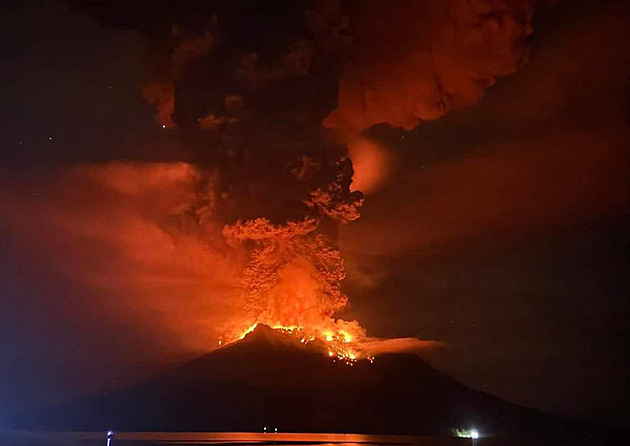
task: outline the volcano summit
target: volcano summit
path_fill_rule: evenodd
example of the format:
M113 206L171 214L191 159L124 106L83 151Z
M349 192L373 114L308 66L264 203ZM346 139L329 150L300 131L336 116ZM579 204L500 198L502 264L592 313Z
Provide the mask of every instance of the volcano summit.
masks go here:
M350 364L328 356L326 343L316 340L305 345L296 337L260 324L243 339L134 387L101 397L82 400L54 408L33 416L15 418L15 428L34 427L52 429L150 431L262 431L265 426L277 427L282 432L348 432L425 434L444 433L455 427L477 426L483 433L504 434L534 430L554 436L582 430L577 425L533 410L510 404L490 395L468 388L441 371L435 369L418 356L403 354L384 354L372 360L360 359Z

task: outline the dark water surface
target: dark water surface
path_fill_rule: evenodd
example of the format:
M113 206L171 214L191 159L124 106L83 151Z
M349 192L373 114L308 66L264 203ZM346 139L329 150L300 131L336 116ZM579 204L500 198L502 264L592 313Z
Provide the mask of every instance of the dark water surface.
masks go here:
M175 445L182 446L191 445L242 446L246 445L261 446L269 445L286 446L402 446L413 445L426 446L465 445L470 443L453 438L445 437L423 437L383 435L339 434L266 433L227 433L205 432L116 432L109 446L158 446ZM0 446L107 446L107 432L50 432L10 431L0 433Z

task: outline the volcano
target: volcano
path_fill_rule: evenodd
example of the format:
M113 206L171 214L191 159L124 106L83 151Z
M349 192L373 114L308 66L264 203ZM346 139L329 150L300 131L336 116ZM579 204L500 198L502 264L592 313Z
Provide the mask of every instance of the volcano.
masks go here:
M15 417L13 427L61 430L105 430L111 428L122 431L226 431L261 432L264 427L277 428L282 432L332 432L426 434L445 432L454 427L476 426L488 433L502 433L534 431L556 434L575 431L575 424L556 417L509 403L487 394L469 388L428 364L419 355L385 354L373 359L360 359L351 364L328 357L326 344L317 340L306 345L294 337L261 324L244 338L134 387L96 398L85 399L54 407L34 415Z

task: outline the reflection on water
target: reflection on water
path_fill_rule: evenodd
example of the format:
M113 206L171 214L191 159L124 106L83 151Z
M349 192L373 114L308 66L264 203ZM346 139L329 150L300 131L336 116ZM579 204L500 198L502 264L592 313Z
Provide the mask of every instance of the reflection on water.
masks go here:
M240 445L317 446L358 446L362 445L393 446L416 445L444 445L450 443L447 438L423 437L346 434L259 433L173 432L116 432L110 446L118 446L215 445L219 446ZM0 432L0 446L107 446L107 432L21 432Z

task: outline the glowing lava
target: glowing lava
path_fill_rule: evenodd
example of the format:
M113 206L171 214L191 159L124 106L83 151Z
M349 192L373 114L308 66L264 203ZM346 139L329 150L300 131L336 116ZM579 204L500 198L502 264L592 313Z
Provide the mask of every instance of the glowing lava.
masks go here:
M277 324L270 327L283 334L291 337L298 341L302 344L307 345L317 341L324 343L327 349L327 354L334 362L338 361L352 366L359 359L364 357L373 363L374 357L369 355L361 354L359 345L365 337L363 330L356 324L357 333L352 333L345 329L307 329L303 327L295 326L285 326ZM250 333L254 331L261 322L256 322L233 337L225 337L219 340L219 346L223 345L227 343L235 342L244 338ZM338 323L348 323L339 319Z

